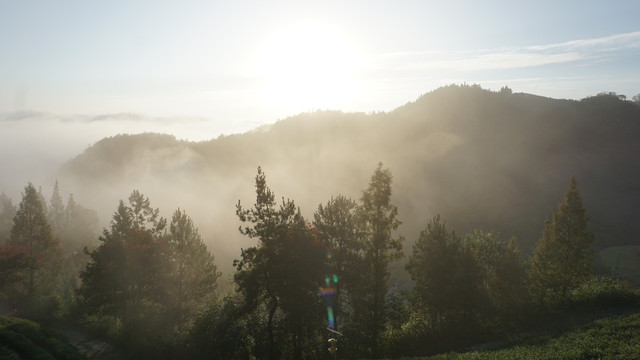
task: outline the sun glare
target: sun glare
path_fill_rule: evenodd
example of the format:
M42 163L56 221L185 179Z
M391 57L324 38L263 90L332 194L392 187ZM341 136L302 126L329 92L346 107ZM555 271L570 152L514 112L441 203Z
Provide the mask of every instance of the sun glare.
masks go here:
M318 24L306 23L293 25L283 28L266 41L257 66L259 75L267 81L264 98L273 106L302 110L337 108L352 96L355 90L355 74L358 60L354 48L349 42L347 36L334 28Z

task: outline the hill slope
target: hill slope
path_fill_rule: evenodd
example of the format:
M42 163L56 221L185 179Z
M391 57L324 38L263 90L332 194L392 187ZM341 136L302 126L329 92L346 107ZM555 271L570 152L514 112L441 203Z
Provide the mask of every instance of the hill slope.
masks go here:
M576 175L599 247L637 243L640 235L640 190L637 185L640 181L640 107L613 96L598 96L577 101L552 99L526 94L495 93L473 86L451 86L438 89L389 113L366 114L323 111L303 114L279 121L267 129L197 143L178 141L170 136L153 134L125 135L104 139L67 163L62 170L61 177L84 203L110 215L116 208L118 199L125 199L133 188L140 190L168 216L178 206L189 212L226 270L241 248L252 242L239 236L234 210L239 198L247 205L254 202L253 181L257 166L262 166L276 195L294 199L306 216L311 216L319 204L338 194L359 198L378 162L382 161L394 174L393 197L403 224L399 230L407 237L406 252L428 220L439 212L451 227L462 234L477 228L499 231L504 236L518 236L522 250L527 254L538 238L544 222L563 195L570 177Z

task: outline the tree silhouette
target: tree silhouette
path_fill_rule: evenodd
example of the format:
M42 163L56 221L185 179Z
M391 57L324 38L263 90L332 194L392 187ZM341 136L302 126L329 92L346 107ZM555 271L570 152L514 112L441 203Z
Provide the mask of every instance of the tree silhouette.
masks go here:
M184 210L179 209L174 212L169 228L169 251L172 268L172 285L168 288L175 298L175 306L180 318L184 321L192 316L210 300L214 298L217 282L220 275L214 262L214 257L207 249L198 230Z
M14 220L14 224L11 231L10 243L15 246L27 248L31 256L37 259L38 267L32 266L29 271L29 276L28 295L34 295L36 291L36 286L46 292L50 292L55 284L52 280L56 275L61 265L62 255L59 242L53 235L49 224L47 220L41 197L33 185L30 182L25 188L22 200L19 205Z
M384 328L386 322L385 301L389 285L389 264L402 256L402 237L393 238L393 232L401 223L397 218L397 207L391 203L391 189L392 175L390 170L381 168L383 163L379 163L377 168L371 177L368 188L363 191L357 210L357 218L361 233L364 256L359 280L360 286L357 303L354 303L354 317L364 336L364 341L371 350L371 355L376 359L379 355L380 335Z
M285 326L291 335L292 343L292 358L302 359L303 345L306 340L304 334L313 331L315 320L320 312L320 302L316 294L325 271L324 264L324 248L312 229L307 225L292 200L283 200L280 206L276 207L275 197L272 191L267 187L264 172L259 168L256 177L256 202L252 208L244 209L238 201L236 213L241 221L251 225L239 228L242 234L258 240L258 245L241 250L241 259L233 261L237 269L234 279L245 301L247 311L254 310L261 304L266 305L268 313L267 328L269 359L279 358L278 352L283 346L276 347L274 331L275 327L274 321L277 310L283 311Z
M355 216L356 202L344 196L340 195L330 199L325 206L319 205L318 209L314 215L314 225L318 232L318 236L325 242L328 248L328 263L329 272L326 276L325 287L336 290L331 292L332 298L325 300L330 303L332 315L329 315L329 327L339 331L339 320L342 315L343 308L342 304L347 299L357 279L355 275L358 255L361 250L361 246L358 240L357 224Z
M590 276L592 272L591 266L592 260L592 251L590 247L594 240L594 235L588 229L588 220L582 200L582 196L578 189L576 180L573 176L569 182L569 186L563 200L558 206L557 210L553 212L552 221L546 221L542 234L533 252L533 256L531 260L531 276L532 284L542 302L548 290L552 291L561 300L566 300L569 290L577 286Z

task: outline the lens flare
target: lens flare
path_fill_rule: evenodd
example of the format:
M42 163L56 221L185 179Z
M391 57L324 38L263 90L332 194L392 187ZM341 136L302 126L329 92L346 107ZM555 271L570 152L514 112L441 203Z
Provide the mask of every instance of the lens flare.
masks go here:
M334 319L333 310L332 306L327 306L329 328L334 329L335 323Z

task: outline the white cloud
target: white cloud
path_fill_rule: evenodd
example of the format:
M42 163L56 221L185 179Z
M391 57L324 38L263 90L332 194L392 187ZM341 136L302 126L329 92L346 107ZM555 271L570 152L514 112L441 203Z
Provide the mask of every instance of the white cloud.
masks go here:
M556 49L581 49L589 51L606 51L619 50L627 48L636 48L640 47L640 31L628 33L618 34L609 36L596 38L575 40L561 43L533 46L527 48L534 51L542 51Z
M513 69L534 67L555 64L562 64L583 61L601 61L605 58L610 58L612 52L640 48L640 32L633 32L596 38L576 40L560 43L499 49L479 50L464 52L423 51L413 52L400 52L384 54L379 57L379 63L387 66L393 63L398 70L441 70L474 71L500 69Z

